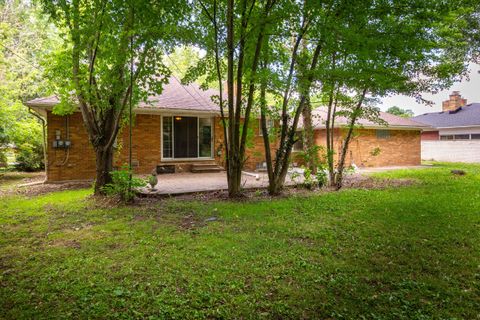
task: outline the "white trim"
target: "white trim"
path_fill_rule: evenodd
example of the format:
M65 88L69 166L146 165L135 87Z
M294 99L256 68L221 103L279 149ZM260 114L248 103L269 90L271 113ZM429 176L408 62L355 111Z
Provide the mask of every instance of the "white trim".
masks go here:
M186 115L185 117L197 117L197 157L193 158L175 158L174 128L174 117L180 114L160 114L160 121L161 122L160 129L160 161L163 162L193 161L198 161L215 160L214 153L214 116L208 116L204 114L200 116L199 115L191 114ZM211 129L211 157L200 157L199 124L199 119L201 118L210 119ZM172 142L172 157L168 158L164 158L163 153L163 117L171 117L172 121L171 127L172 129L171 136Z
M206 115L219 116L221 111L213 110L202 110L188 109L184 109L153 107L140 107L136 106L132 111L136 114L166 115L170 114L183 115L190 114L188 115L193 115L197 114L205 116ZM25 102L24 105L28 107L45 110L46 111L52 111L56 104L53 105L49 103L33 103ZM78 106L74 112L81 112Z
M433 128L440 129L445 129L462 128L480 128L480 125L470 125L466 126L458 126L442 127L435 127Z
M360 129L391 130L415 130L413 131L422 130L428 130L433 128L431 127L419 127L399 126L383 126L363 125L357 125L356 129ZM344 128L348 128L348 124L344 124L342 125L335 125L334 129L335 128L340 128L340 129ZM313 130L326 130L326 128L324 127L320 127L316 126Z
M132 111L137 114L145 114L158 115L173 116L177 115L192 116L200 116L204 117L209 115L214 116L220 115L219 114L219 112L207 110L205 111L199 110L177 109L163 109L157 108L153 109L141 108L136 108Z
M164 162L166 163L171 162L188 161L202 161L211 160L215 160L215 158L203 157L202 158L198 157L199 158L169 158L163 159L161 160L162 164Z

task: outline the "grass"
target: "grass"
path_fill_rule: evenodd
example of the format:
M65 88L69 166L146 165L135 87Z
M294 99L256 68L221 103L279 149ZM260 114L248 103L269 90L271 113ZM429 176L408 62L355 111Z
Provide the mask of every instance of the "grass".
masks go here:
M30 198L11 196L0 198L0 317L20 319L63 318L144 318L159 319L238 318L429 319L480 319L480 165L436 164L433 168L387 172L375 175L382 178L406 178L419 180L416 185L380 190L346 190L342 192L247 203L182 201L171 199L144 206L106 208L89 198L91 190L64 191ZM452 167L467 170L467 175L462 177L450 175Z

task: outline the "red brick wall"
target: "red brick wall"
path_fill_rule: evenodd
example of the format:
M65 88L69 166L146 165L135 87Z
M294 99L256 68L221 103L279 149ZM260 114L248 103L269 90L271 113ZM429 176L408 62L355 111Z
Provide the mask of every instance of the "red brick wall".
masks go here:
M439 140L439 131L423 131L421 135L421 140L426 140L430 141Z
M354 163L358 166L365 167L398 166L403 165L408 166L421 164L421 148L420 131L416 130L388 130L390 135L387 139L377 138L376 130L372 129L360 129L355 131L355 136L350 143L349 150L346 159L347 165ZM336 162L340 153L345 131L340 129L336 129L334 142L336 151L334 158ZM326 146L326 130L316 130L314 135L316 144L322 146Z
M49 165L47 171L47 181L58 181L95 179L95 155L91 145L80 113L75 113L69 117L69 128L72 145L68 150L52 148L52 144L55 139L55 130L61 129L62 139L66 140L65 117L57 116L48 111L47 117L48 153ZM168 165L173 164L178 172L189 171L193 163L206 163L214 161L224 167L223 132L219 116L214 119L214 146L213 150L215 160L173 161L161 161L161 115L146 115L140 114L135 116L132 134L132 150L134 171L141 174L150 173L157 165L164 164ZM128 162L129 141L128 136L128 126L119 133L114 165L118 167ZM253 156L255 152L248 148L247 152L250 156L249 164L251 169L255 169L257 158ZM256 145L255 149L263 148L263 142L255 138L255 144L261 143L260 147Z
M55 139L55 131L60 129L62 138L66 139L66 117L57 116L48 111L47 117L48 125L47 133L48 139L48 162L47 177L48 181L76 180L93 179L95 175L95 156L92 148L80 113L68 116L69 126L69 134L72 145L69 150L52 148L52 144ZM360 129L351 143L347 161L350 165L352 161L359 166L420 165L420 131L406 130L390 130L390 137L386 139L378 139L375 130ZM136 173L150 173L158 164L175 164L178 171L189 171L192 164L199 161L161 162L161 117L157 115L136 115L133 129L132 144L134 168ZM255 170L258 164L265 161L263 139L260 133L258 122L252 122L252 131L249 135L249 140L246 152L247 159L244 167L248 170ZM223 129L220 117L215 117L214 122L214 161L220 165L225 166L225 156L223 144ZM115 155L115 165L120 166L128 161L128 128L124 128L119 135L117 151ZM315 135L315 140L318 145L325 145L325 130L316 130ZM337 155L340 149L341 143L340 136L337 131L336 137ZM274 141L272 145L272 156L278 144ZM379 151L379 155L375 155L375 151Z
M63 117L54 115L50 112L47 113L47 146L47 155L48 159L47 172L47 181L78 180L93 179L95 175L95 156L94 151L91 145L80 113L75 113L67 117ZM52 147L56 130L61 130L61 139L66 140L66 120L68 117L69 138L72 144L69 149L56 149Z
M257 165L265 161L265 149L263 139L261 135L261 129L259 125L259 120L251 120L249 124L251 128L251 132L249 133L247 141L245 169L251 171L257 169ZM222 122L220 117L216 117L215 120L215 150L214 148L215 159L217 163L225 167L224 132ZM272 141L271 146L272 158L275 154L278 142L277 141Z
M161 163L161 117L158 115L147 115L142 114L134 116L134 126L132 126L132 161L134 169L138 173L150 173L157 165ZM128 164L129 148L129 128L125 127L119 135L118 139L118 150L115 157L115 165L119 167L125 164Z

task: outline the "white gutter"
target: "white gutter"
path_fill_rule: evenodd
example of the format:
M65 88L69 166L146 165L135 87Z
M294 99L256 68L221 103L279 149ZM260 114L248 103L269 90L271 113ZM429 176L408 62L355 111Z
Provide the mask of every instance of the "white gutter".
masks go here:
M206 110L184 109L166 108L142 107L138 107L132 110L136 114L150 114L167 115L165 114L172 115L185 115L189 114L191 115L195 114L212 115L220 115L220 111ZM28 107L35 109L36 112L42 113L48 110L49 111L53 110L54 105L42 103L23 103ZM75 112L79 112L78 108Z
M398 130L423 130L434 129L433 127L425 126L426 127L418 126L382 126L366 125L368 126L363 125L359 125L357 129L376 129L387 130L391 129ZM334 129L335 128L344 128L348 126L346 125L335 125ZM314 130L319 130L326 129L325 127L315 127ZM303 128L299 128L297 129L301 129Z

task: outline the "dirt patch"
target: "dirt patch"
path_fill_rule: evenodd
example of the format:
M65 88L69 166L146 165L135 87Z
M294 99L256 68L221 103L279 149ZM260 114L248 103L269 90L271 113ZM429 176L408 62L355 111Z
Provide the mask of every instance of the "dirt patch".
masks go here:
M58 239L53 241L48 244L51 247L63 247L67 248L80 249L81 247L81 243L75 240L70 240Z
M26 172L10 171L5 172L0 172L0 187L13 183L15 184L30 183L38 181L42 181L45 180L45 174L43 171L39 172Z
M396 187L407 186L415 184L417 181L413 179L386 179L374 178L370 176L356 174L347 177L344 182L344 188L363 189L383 189L391 187Z
M136 205L141 206L148 205L167 199L174 198L178 200L207 202L216 201L227 201L246 202L276 199L287 198L293 196L301 197L319 193L334 192L334 189L327 187L321 189L311 190L306 189L300 185L296 186L289 186L285 188L281 194L277 196L271 196L265 188L253 189L245 190L240 197L233 199L229 198L227 190L182 194L174 196L158 195L157 197L154 195L146 197L137 198ZM385 179L375 178L367 175L353 174L345 177L343 189L383 189L391 187L397 187L414 185L418 181L411 179Z
M13 195L36 196L45 194L53 192L82 189L91 187L91 182L74 182L58 184L46 184L39 182L39 184L29 185L22 185L24 186L17 185L8 187L0 191L0 196Z
M194 213L190 213L190 214L183 216L180 224L179 227L184 230L194 230L198 228L202 227L206 225L206 222L197 215Z

